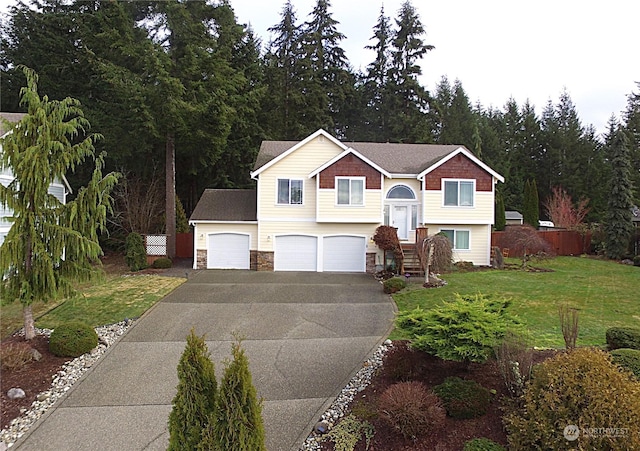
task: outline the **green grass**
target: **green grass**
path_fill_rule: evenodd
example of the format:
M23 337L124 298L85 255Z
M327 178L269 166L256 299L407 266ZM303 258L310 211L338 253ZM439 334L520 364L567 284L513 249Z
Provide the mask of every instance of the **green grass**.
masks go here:
M435 289L424 289L420 284L412 284L406 289L393 295L400 313L419 306L426 310L445 300L453 299L454 293L467 294L481 293L493 297L511 298L513 302L509 310L525 322L533 337L535 346L558 348L564 347L558 312L559 306L565 304L579 310L579 346L605 346L605 330L614 326L640 326L640 268L597 259L573 257L560 257L532 264L537 267L550 269L554 272L528 272L512 270L492 270L473 272L458 272L442 275L449 285ZM391 336L392 339L406 339L401 330L395 329Z
M43 328L54 328L59 324L73 320L82 321L94 327L115 323L125 319L139 317L159 300L185 281L183 278L165 277L149 275L125 276L109 277L99 283L79 289L76 296L59 302L46 304L38 303L33 305L36 327ZM16 303L6 305L2 305L2 337L6 337L22 327L22 306Z

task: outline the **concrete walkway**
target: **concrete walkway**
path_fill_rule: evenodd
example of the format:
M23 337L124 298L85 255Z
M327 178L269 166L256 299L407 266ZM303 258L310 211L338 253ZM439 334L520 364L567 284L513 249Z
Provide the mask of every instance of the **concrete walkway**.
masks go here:
M297 451L315 423L366 359L391 330L395 307L378 282L366 274L276 273L241 271L197 271L190 274L189 280L147 312L80 382L12 448L22 450L166 450L168 443L167 421L178 382L176 368L188 334L193 326L198 335L205 335L218 378L222 376L225 359L230 358L233 332L244 336L243 346L249 359L254 384L264 401L263 414L269 451Z

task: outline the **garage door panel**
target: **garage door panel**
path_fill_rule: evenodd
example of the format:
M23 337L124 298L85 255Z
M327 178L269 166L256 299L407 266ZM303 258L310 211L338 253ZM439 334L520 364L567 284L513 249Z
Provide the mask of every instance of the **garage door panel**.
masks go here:
M208 243L207 264L207 269L249 269L250 265L250 252L249 247L250 239L249 235L233 233L218 233L209 235Z
M343 235L345 236L328 236L323 238L323 271L332 272L365 272L366 268L366 241L365 237L351 236Z
M317 271L317 247L318 241L317 237L302 235L283 235L275 237L274 260L274 270L279 271Z

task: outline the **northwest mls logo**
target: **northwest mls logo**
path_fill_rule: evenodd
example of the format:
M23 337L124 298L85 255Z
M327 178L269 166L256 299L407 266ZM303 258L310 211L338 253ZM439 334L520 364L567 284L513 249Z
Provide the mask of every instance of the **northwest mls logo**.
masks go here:
M578 426L574 425L568 425L564 428L563 432L564 438L568 441L573 441L577 440L580 434L580 430Z

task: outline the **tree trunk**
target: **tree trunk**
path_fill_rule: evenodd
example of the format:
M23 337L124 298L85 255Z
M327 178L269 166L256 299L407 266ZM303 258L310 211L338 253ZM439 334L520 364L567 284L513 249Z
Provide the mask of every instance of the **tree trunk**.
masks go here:
M35 338L35 330L33 314L32 307L31 305L27 305L23 307L23 315L24 323L25 339L28 340Z
M166 195L165 220L166 240L167 238L166 246L167 258L174 259L176 252L176 227L175 172L175 137L173 132L168 132L166 139Z

